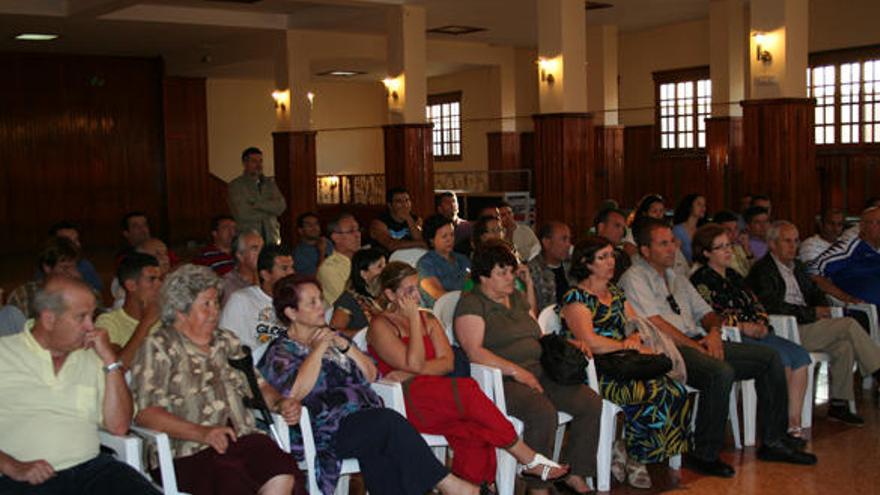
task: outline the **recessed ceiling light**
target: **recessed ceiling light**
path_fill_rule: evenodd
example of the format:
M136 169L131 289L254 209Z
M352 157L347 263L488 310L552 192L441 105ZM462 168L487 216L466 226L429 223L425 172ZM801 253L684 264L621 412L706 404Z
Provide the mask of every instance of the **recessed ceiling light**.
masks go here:
M49 41L57 39L60 36L56 34L32 33L22 33L14 37L16 40L31 41Z
M330 70L326 71L316 74L322 76L347 77L351 77L366 74L362 71L352 70Z
M459 36L488 30L485 28L472 26L458 25L448 25L429 29L426 32Z

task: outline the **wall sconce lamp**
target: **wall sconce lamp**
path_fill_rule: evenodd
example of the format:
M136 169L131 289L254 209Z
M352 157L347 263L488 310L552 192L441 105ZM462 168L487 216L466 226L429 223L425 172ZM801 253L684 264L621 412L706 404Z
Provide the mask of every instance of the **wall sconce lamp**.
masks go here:
M280 108L282 112L287 110L289 108L290 94L290 90L274 90L271 95L275 103L275 108L278 109Z
M757 31L754 35L756 48L756 60L762 62L766 64L771 62L772 58L771 53L765 48L768 42L768 38L765 34Z
M549 85L553 85L555 83L556 75L559 65L559 57L549 58L540 57L537 62L539 70L541 82L545 82Z
M386 89L389 96L396 102L399 98L399 92L401 85L401 76L399 76L394 78L388 77L382 81Z
M314 103L315 95L313 92L309 91L308 93L307 91L306 97L309 103L309 106L312 107Z

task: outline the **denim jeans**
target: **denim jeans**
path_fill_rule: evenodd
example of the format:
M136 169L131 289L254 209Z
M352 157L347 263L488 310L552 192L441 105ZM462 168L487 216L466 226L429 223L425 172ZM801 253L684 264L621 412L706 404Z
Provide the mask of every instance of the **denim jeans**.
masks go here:
M768 347L753 344L724 342L724 361L718 360L687 346L678 347L687 367L688 385L700 390L700 396L695 428L693 455L705 460L716 460L724 441L725 424L727 420L730 392L733 382L739 380L754 379L758 400L758 434L764 444L780 442L787 429L787 384L781 360L776 351Z

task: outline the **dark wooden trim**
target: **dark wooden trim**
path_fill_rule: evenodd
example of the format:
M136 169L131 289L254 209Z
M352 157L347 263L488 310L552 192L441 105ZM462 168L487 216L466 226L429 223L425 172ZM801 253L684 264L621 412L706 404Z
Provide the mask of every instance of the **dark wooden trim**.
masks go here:
M678 69L672 69L652 72L652 76L655 83L665 83L704 79L710 78L710 66L698 66Z
M427 95L427 105L431 106L432 105L447 103L457 102L461 105L462 95L462 91L454 91L445 93L431 94Z
M833 64L848 63L858 61L863 61L869 59L880 58L880 43L873 45L868 45L815 52L809 54L809 61L808 63L810 67Z
M570 118L586 118L593 119L593 114L589 112L561 112L559 113L553 113L533 114L532 117L534 119L547 119Z

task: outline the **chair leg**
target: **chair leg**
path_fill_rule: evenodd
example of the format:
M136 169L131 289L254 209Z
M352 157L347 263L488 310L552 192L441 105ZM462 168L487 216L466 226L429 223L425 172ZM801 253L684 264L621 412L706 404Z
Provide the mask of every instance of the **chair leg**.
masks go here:
M752 447L756 445L756 427L757 399L754 380L747 380L741 384L743 411L743 445Z
M681 454L676 454L678 455L671 456L668 461L668 465L670 469L676 470L680 470L682 462L681 458Z
M812 428L812 420L815 397L815 363L811 362L808 366L807 386L806 387L803 406L801 414L801 428Z
M336 486L335 495L348 495L349 493L350 479L350 475L344 475L339 478Z
M497 468L496 469L496 487L498 495L514 495L517 462L515 458L510 453L503 449L496 449Z
M735 447L738 451L742 449L742 443L740 435L739 419L738 415L737 400L736 394L741 383L736 382L733 386L730 393L729 410L729 420L731 427L733 437L734 437Z
M616 406L607 400L603 400L603 404L600 428L600 433L597 454L597 491L610 491L611 466L611 462L616 426L616 414L621 410Z
M559 459L564 438L565 428L565 424L559 424L556 431L554 446L553 451L553 460L557 462L559 461Z

